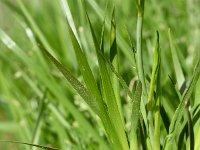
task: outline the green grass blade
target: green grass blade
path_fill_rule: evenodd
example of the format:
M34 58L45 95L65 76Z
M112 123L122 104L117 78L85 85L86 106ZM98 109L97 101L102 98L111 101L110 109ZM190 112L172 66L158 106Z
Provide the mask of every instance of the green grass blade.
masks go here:
M71 74L69 70L68 70L52 56L48 51L43 48L41 48L42 51L56 66L69 82L78 93L86 102L93 110L95 112L98 114L99 112L99 108L95 101L93 100L92 99L86 88Z
M140 105L141 101L142 89L142 85L140 81L137 83L136 90L134 93L132 108L131 123L130 140L130 150L139 150L138 143L138 139L137 132L139 120L140 114Z
M182 147L183 145L184 138L184 134L186 134L188 127L188 121L189 117L188 119L184 119L184 122L182 123L180 131L181 131L179 135L178 143L178 147ZM193 126L194 127L197 122L198 124L198 120L200 116L200 111L199 107L200 109L200 104L195 106L194 106L191 111L188 112L192 114L190 114L191 116L192 121L191 119L191 121Z
M119 72L119 58L117 45L116 38L116 24L115 13L115 9L114 7L112 14L111 26L110 37L110 60L112 63L116 71ZM111 77L113 88L117 102L117 103L120 113L122 120L123 120L122 106L120 96L119 82L117 78L113 73L111 76Z
M117 135L121 144L122 149L126 150L127 148L128 150L128 145L122 120L121 119L117 104L115 96L111 82L110 75L107 69L107 68L106 64L104 60L101 56L98 51L103 51L103 36L101 37L102 41L100 48L95 35L92 25L88 16L87 14L87 17L89 22L90 28L92 35L94 43L97 56L99 64L101 79L106 98L106 101L108 108L109 115L111 119L113 125L114 125Z
M115 13L115 9L114 7L112 14L111 26L110 37L110 60L112 63L117 56L117 50L116 35L116 26Z
M194 150L194 132L193 128L194 130L193 125L192 116L190 112L189 107L191 107L190 104L189 100L186 105L186 109L188 118L188 129L189 137L190 145L189 143L190 147L190 150Z
M100 94L95 80L89 65L85 54L81 48L70 25L68 23L69 32L74 49L74 50L76 54L77 59L81 73L83 77L85 83L87 87L89 92L93 98L95 98L98 104L102 103Z
M99 109L98 114L101 119L103 123L108 136L110 139L113 139L112 131L113 129L112 125L110 123L110 119L108 115L106 105L105 105L103 100L101 96L95 80L93 75L86 58L85 53L84 53L79 45L78 41L75 36L69 24L68 23L68 27L70 35L74 48L78 62L84 81L86 85L92 96L98 105L100 110ZM113 140L109 140L111 141Z
M133 56L134 58L134 56L132 52L131 53L131 49L130 47L124 39L122 35L118 30L116 33L117 40L118 46L119 44L120 49L125 55L131 63L133 66L134 64ZM98 5L96 1L92 0L87 0L87 3L91 6L95 13L99 16L100 20L104 21L102 20L104 20L104 15L103 11ZM109 29L110 27L110 25L108 21L105 21L105 25L106 29Z
M138 67L136 57L136 52L137 52L136 48L135 48L132 40L131 35L128 29L126 28L127 33L130 45L134 55L134 59L135 67L138 75Z
M66 16L68 23L69 23L72 30L78 42L80 43L79 40L77 31L73 20L71 12L69 6L68 1L64 0L60 0L60 4Z
M2 29L0 29L0 38L3 43L10 49L14 52L13 53L25 63L29 62L25 54L17 45Z
M143 65L143 54L142 45L143 47L142 40L143 25L143 21L144 7L144 2L146 1L142 0L136 0L136 5L138 9L137 27L137 50L136 48L137 52L137 57L138 73L139 79L140 79L142 83L143 93L144 97L147 97L147 92L145 80L145 75Z
M40 109L38 117L36 121L35 127L34 129L31 143L36 144L38 143L41 130L42 120L43 115L46 108L46 99L47 89L44 93L42 98L41 101ZM33 150L35 149L34 147Z
M179 90L180 89L185 81L185 79L182 68L180 64L180 63L175 47L173 43L173 40L171 35L171 31L172 30L168 29L168 34L170 46L171 53L173 62L174 68L175 73L178 86Z
M90 92L92 96L95 100L98 105L99 109L98 114L101 119L103 123L108 136L110 139L110 141L113 141L114 138L113 137L115 133L111 130L113 130L112 124L110 124L110 119L108 115L106 106L102 98L96 82L93 75L86 58L85 54L82 50L69 24L68 25L69 32L72 42L76 55L81 72L85 83L87 87L89 92Z
M0 140L0 143L10 143L21 144L25 145L39 148L47 150L60 150L58 148L54 148L46 146L38 145L39 144L34 144L23 142L16 141L4 140Z
M156 96L155 100L156 99L155 109L154 120L154 130L155 142L155 146L154 144L155 149L160 150L160 138L162 134L160 133L162 133L161 130L161 111L160 113L161 107L162 90L161 83L161 70L159 66L158 76L157 79ZM161 60L160 58L160 64L159 64L161 67ZM165 118L162 119L165 120Z
M98 51L99 54L103 59L106 63L109 68L115 75L126 92L131 99L133 96L133 95L130 90L124 79L122 77L116 70L114 66L104 55L101 51Z
M148 109L150 112L153 106L153 96L156 85L156 83L157 79L160 66L160 53L159 38L159 34L157 30L157 37L155 46L154 51L154 60L153 64L152 73L150 85L150 88L148 96Z
M160 117L161 119L160 111L161 99L159 95L156 101L156 106L154 107L156 107L154 116L155 120L154 118L154 125L155 123L154 127L154 131L155 141L154 140L155 145L154 146L156 150L160 150L160 141L161 131L160 131L161 129L160 124L161 126L161 121Z
M143 66L143 51L142 46L143 46L142 42L143 30L143 24L144 6L145 0L136 0L136 4L138 12L137 19L137 28L136 48L136 57L137 65L138 77L142 83L142 89L143 87L142 93L141 110L142 115L144 119L145 125L148 131L147 114L146 110L145 105L147 102L148 98L145 79L145 74Z
M200 57L198 61L198 62L195 68L193 76L189 86L186 90L183 95L180 103L177 109L176 110L174 115L170 124L169 131L169 133L166 140L167 140L165 144L166 144L167 148L170 148L172 145L172 141L173 141L175 136L177 132L177 129L179 125L179 121L180 122L183 115L184 111L185 102L190 98L195 87L200 75Z

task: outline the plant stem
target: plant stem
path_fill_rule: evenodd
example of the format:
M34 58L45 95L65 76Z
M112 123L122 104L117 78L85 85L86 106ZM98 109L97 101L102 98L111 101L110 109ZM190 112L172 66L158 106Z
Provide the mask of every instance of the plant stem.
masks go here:
M139 2L137 1L138 12L137 23L137 44L136 42L137 48L137 66L139 79L140 79L142 83L143 93L144 97L148 96L147 95L147 92L146 87L144 75L143 63L142 54L142 33L143 21L144 5L144 0L140 0Z
M144 6L144 1L146 0L136 0L136 5L138 10L137 25L137 35L136 40L137 51L136 55L137 61L136 60L137 66L138 75L140 82L141 80L142 86L142 96L141 107L141 111L145 124L147 131L148 131L147 115L146 112L145 105L147 101L147 93L145 81L144 74L143 64L142 53L142 32L143 22Z
M155 150L160 150L160 97L158 97L156 104L157 109L154 116L155 116L154 122L155 124L154 132L155 140L155 144L154 142L155 145L154 146Z

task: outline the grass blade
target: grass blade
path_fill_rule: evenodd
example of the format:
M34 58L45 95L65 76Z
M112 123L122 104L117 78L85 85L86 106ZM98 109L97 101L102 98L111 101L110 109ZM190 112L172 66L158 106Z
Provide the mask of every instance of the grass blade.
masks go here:
M193 125L192 116L189 110L189 107L191 107L190 104L189 100L186 105L186 109L188 118L188 130L189 136L190 146L190 150L194 150L194 134Z
M117 56L117 50L116 35L116 26L115 13L115 9L114 7L112 14L111 26L110 37L110 60L112 63Z
M122 50L122 51L126 56L131 63L133 66L134 64L134 60L132 59L134 56L130 49L131 49L127 43L124 39L122 35L118 30L116 33L116 34L118 45L119 43L120 50ZM87 3L91 6L95 13L99 16L100 20L104 20L103 10L99 7L96 1L92 0L87 0ZM109 22L105 21L105 26L108 30L110 26L109 27Z
M116 70L112 63L104 56L102 52L98 51L99 55L101 55L101 56L104 60L108 66L109 68L115 75L126 92L131 99L133 96L133 95L130 90L128 86L122 77Z
M136 0L136 3L138 10L137 27L137 54L136 52L137 56L138 73L139 79L140 79L142 83L143 93L144 97L147 97L147 91L146 87L144 71L143 64L143 58L142 53L143 55L142 46L142 38L143 26L143 22L144 6L144 0Z
M4 140L0 140L1 143L12 143L21 144L25 145L39 148L47 150L60 150L58 148L54 148L46 146L38 145L39 144L34 144L23 142L16 141Z
M153 96L156 84L157 79L160 66L160 53L159 38L159 34L157 30L157 36L154 52L154 60L153 64L152 73L151 79L150 88L148 96L148 110L151 111L152 107Z
M142 85L140 81L137 83L136 90L134 93L132 108L131 123L130 140L130 150L139 150L138 143L137 131L138 127L139 120L140 114L140 105L141 101L142 89Z
M98 114L99 113L99 109L98 106L94 100L93 101L87 90L75 77L71 74L69 70L68 70L52 56L48 51L43 48L41 48L42 51L55 65L65 77L77 92L86 102L93 110L95 112Z
M117 46L116 37L116 26L115 13L115 9L114 7L112 14L111 26L110 37L110 63L111 61L116 71L119 72L119 59ZM120 96L119 82L117 78L113 73L111 76L111 77L114 93L116 98L118 107L122 120L123 120L122 106Z
M185 79L180 63L176 50L174 46L171 34L171 30L169 28L168 31L168 35L170 44L170 48L173 62L174 68L175 73L177 82L178 83L178 87L180 90L183 85L185 81Z
M175 113L170 124L169 131L169 133L166 140L167 140L165 144L165 146L169 147L169 149L172 145L172 141L174 140L175 135L177 131L178 125L179 127L179 122L180 122L184 112L184 106L186 101L190 98L195 87L200 75L200 57L197 64L198 65L196 65L192 79L188 88L183 95L180 103L178 107L175 112Z
M160 150L160 144L161 128L161 114L160 109L161 111L161 97L162 93L161 82L161 70L159 66L158 76L157 74L158 77L157 78L156 97L155 95L156 99L155 97L156 101L155 107L154 122L154 128L155 144L155 149ZM161 58L160 61L159 65L161 66ZM164 119L165 121L165 118Z
M79 40L77 31L74 23L70 9L68 3L68 1L64 0L60 0L60 4L63 9L63 10L65 13L68 23L69 23L72 30L78 42L80 43Z
M85 54L82 50L69 24L68 23L68 27L70 35L74 48L78 62L84 80L89 92L90 92L92 96L95 100L99 108L99 111L97 112L103 123L108 136L110 139L110 141L113 141L115 136L116 135L112 135L117 133L113 132L113 126L114 125L110 124L110 120L111 121L108 115L106 106L103 100L99 90L96 82L93 75L86 58Z
M94 43L97 56L98 59L100 72L103 89L105 91L106 101L108 108L109 115L113 124L118 137L114 137L117 138L119 138L119 142L121 143L121 148L125 150L128 149L128 145L123 123L121 119L117 104L114 92L112 86L109 73L108 72L106 64L104 60L101 56L98 51L103 51L103 34L104 30L102 33L101 40L102 42L100 48L96 37L91 23L89 17L86 13L90 27Z
M35 126L33 133L32 139L31 143L36 144L38 142L40 133L41 132L41 128L42 122L41 123L43 115L46 108L45 109L46 105L46 100L47 90L46 90L43 95L41 102L41 104L39 113ZM34 148L32 149L34 150Z
M146 0L136 0L136 4L138 12L137 19L137 30L136 47L136 57L137 65L138 77L142 83L142 89L143 87L142 93L141 110L142 115L144 119L145 125L148 131L147 114L146 110L145 105L146 104L148 99L147 94L147 92L145 80L145 75L143 65L143 52L142 48L143 44L142 43L143 25L144 6L145 1Z

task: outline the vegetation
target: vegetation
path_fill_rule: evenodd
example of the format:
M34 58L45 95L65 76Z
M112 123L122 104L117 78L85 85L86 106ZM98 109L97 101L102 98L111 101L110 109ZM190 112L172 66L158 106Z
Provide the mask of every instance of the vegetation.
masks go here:
M200 136L200 82L199 78L200 74L200 44L198 40L200 36L199 21L199 2L191 0L184 1L133 0L122 1L118 0L81 0L36 0L32 1L22 0L0 0L0 71L0 146L4 149L23 149L27 150L44 149L52 150L57 149L69 149L136 150L185 149L198 150L200 146L199 140Z

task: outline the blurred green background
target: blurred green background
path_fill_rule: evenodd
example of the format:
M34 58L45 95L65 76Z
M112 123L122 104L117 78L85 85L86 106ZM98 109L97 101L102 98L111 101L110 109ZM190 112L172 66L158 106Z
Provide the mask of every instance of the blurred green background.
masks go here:
M65 12L63 10L63 6L68 5L70 11L81 43L84 49L93 72L97 80L99 79L98 65L92 40L91 35L83 6L81 0L11 0L0 0L0 140L8 140L19 141L42 144L64 149L101 149L101 140L99 140L99 136L106 141L104 130L100 121L91 110L77 94L70 85L58 71L41 52L38 48L37 38L42 39L49 51L82 82L82 78L78 66L67 28ZM170 121L179 102L178 97L169 76L175 80L175 73L172 61L172 56L169 48L168 31L170 27L174 43L187 85L191 78L196 61L200 54L200 0L169 0L165 1L153 0L145 0L145 9L143 35L143 49L145 74L148 81L151 75L151 68L153 60L153 48L157 29L160 33L162 84L162 104ZM136 26L137 12L134 0L86 0L86 7L98 38L100 40L101 31L104 15L106 20L105 45L107 54L109 49L109 36L111 13L115 5L117 29L117 42L119 51L120 63L120 73L128 85L136 75L136 71L133 56L128 35L128 31L135 47L136 39ZM0 143L0 149L10 150L21 149L30 149L30 147L16 144ZM129 104L126 98L126 94L122 89L120 94L122 98L122 105L124 109L124 117L128 118L127 108ZM22 1L32 19L31 23L22 12L18 1ZM193 96L192 107L200 103L200 90L196 90ZM200 132L199 123L197 123L194 128L196 139ZM168 132L163 128L162 142ZM200 82L198 82L197 89L200 89Z

